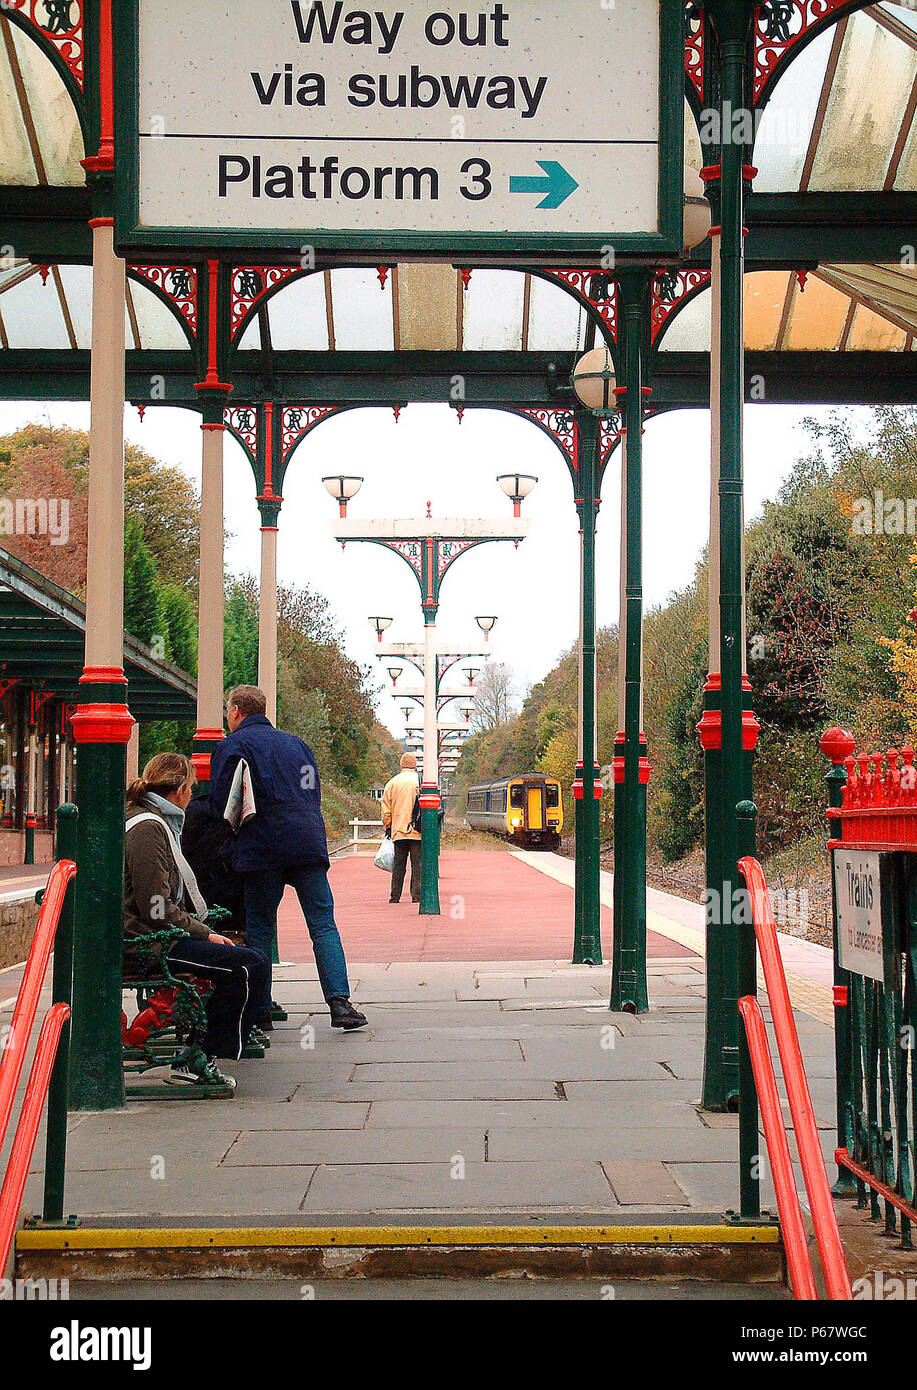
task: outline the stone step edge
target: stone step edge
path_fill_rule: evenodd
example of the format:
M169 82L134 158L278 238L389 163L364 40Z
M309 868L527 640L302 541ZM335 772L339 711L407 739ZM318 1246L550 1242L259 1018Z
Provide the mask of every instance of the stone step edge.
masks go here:
M781 1245L778 1224L745 1224L738 1222L720 1223L523 1226L516 1225L404 1226L389 1225L314 1227L132 1227L22 1228L16 1235L16 1252L91 1252L163 1249L247 1249L346 1248L491 1247L699 1246Z

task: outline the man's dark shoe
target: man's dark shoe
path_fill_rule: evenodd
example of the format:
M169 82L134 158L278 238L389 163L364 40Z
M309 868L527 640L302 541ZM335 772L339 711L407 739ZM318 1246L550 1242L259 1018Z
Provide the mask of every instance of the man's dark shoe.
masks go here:
M328 1001L331 1017L331 1026L341 1028L350 1031L368 1026L368 1020L363 1014L356 1010L348 998L333 998Z
M396 904L400 902L399 898L390 897L389 902L391 904Z

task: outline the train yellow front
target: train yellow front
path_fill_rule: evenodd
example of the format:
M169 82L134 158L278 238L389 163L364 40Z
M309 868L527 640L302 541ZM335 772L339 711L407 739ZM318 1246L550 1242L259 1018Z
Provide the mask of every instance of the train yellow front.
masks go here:
M488 831L523 847L558 848L563 824L563 812L560 783L557 779L537 774L526 774L472 787L467 791L466 822L471 829Z

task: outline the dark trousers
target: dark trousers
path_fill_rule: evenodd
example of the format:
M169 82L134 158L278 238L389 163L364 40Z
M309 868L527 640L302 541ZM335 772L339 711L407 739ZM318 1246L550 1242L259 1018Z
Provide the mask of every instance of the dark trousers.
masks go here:
M173 971L208 980L214 988L207 1002L207 1029L205 1039L198 1039L208 1056L237 1060L241 1055L244 1044L261 1008L269 972L268 961L258 951L192 938L183 938L168 950L168 960Z
M287 884L292 885L297 895L311 938L321 987L326 1001L332 998L349 998L350 991L343 948L334 915L334 902L326 871L322 866L293 866L274 870L269 869L247 872L243 875L246 922L246 942L270 960L277 927L277 911ZM269 964L261 1011L270 1007L271 969Z
M421 840L399 839L394 841L394 864L393 864L390 901L397 902L401 898L408 858L410 858L411 870L410 889L412 902L420 902L421 868Z

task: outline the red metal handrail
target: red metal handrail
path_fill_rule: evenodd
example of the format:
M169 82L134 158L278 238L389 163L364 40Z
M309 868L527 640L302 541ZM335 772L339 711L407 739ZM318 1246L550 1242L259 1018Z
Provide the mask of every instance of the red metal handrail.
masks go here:
M0 1192L0 1276L6 1270L39 1127L62 1029L70 1016L70 1007L63 1002L52 1006L43 1021L2 1188Z
M792 1163L763 1016L757 1000L750 995L738 1000L738 1008L744 1022L763 1124L792 1287L796 1299L802 1301L817 1300L817 1293Z
M835 1149L835 1160L839 1167L844 1167L862 1182L910 1220L913 1225L917 1226L917 1209L886 1184L882 1182L866 1168L852 1159L846 1146Z
M829 1300L852 1300L852 1292L823 1157L819 1142L813 1106L802 1060L796 1027L763 870L757 860L749 856L738 861L738 870L744 876L750 897L752 914L799 1154Z
M35 932L5 1045L0 1053L0 1147L4 1142L12 1111L16 1090L19 1082L56 933L68 886L78 869L72 860L59 860L52 868L44 895Z

